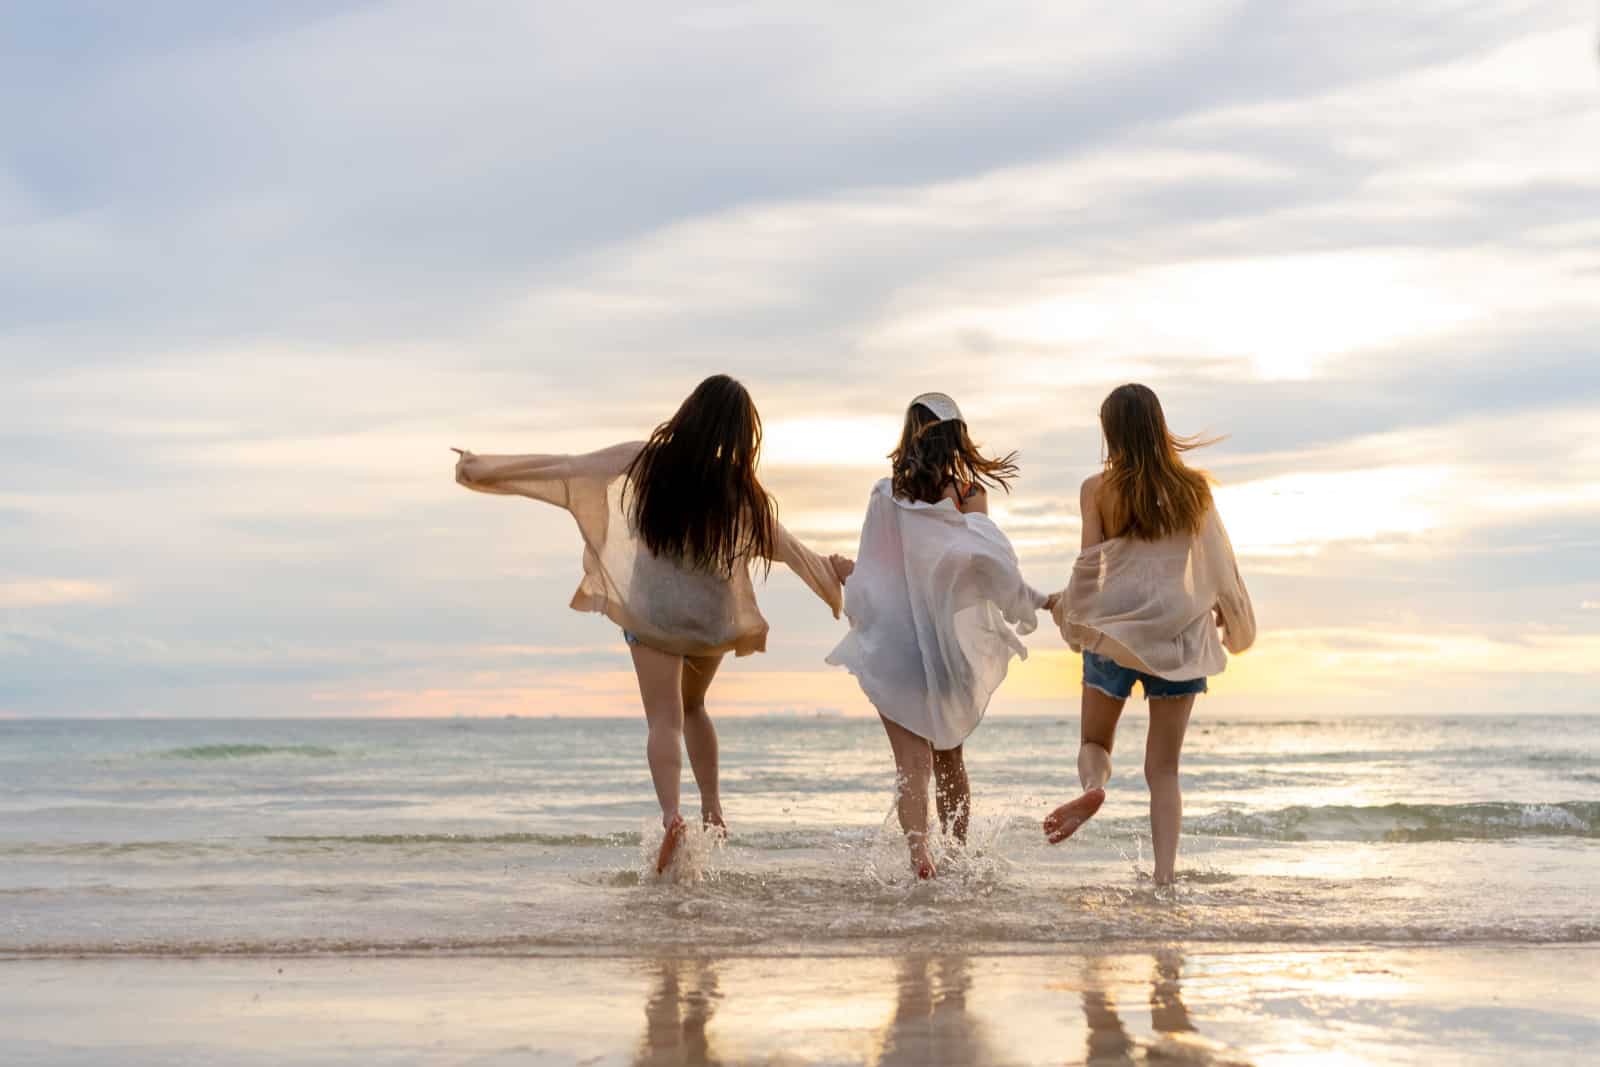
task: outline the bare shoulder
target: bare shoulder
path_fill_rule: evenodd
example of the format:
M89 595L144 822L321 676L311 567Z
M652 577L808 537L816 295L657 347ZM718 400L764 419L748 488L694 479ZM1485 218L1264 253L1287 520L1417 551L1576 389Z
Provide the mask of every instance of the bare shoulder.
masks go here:
M959 487L955 484L947 485L941 494L941 499L948 499L954 503L958 511L965 513L980 513L987 514L987 491L981 483L974 482L964 487Z
M1086 550L1106 539L1102 518L1101 495L1104 480L1101 472L1084 479L1080 491L1080 514L1082 525L1081 547Z
M986 489L981 483L975 482L966 488L958 505L964 513L988 514L988 494Z

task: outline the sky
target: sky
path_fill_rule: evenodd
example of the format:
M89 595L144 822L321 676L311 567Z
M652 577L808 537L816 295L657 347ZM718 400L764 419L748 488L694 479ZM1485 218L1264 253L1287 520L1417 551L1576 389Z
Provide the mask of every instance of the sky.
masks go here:
M0 3L0 716L637 715L629 659L611 623L567 610L581 549L569 516L536 503L466 493L453 483L450 445L482 452L576 452L645 436L709 372L745 381L767 424L763 471L788 526L821 550L849 551L911 395L949 391L986 448L1020 451L1021 479L993 508L1037 587L1063 586L1079 539L1077 485L1101 463L1096 408L1109 388L1132 379L1156 388L1176 430L1227 436L1194 459L1212 472L1262 629L1258 645L1213 682L1209 715L1594 712L1600 687L1600 78L1593 2L1145 2L824 5L785 2L111 3ZM871 713L851 678L821 662L843 626L781 568L759 592L772 628L768 654L726 664L711 697L714 713ZM994 714L1072 713L1080 690L1076 660L1046 625L991 706Z

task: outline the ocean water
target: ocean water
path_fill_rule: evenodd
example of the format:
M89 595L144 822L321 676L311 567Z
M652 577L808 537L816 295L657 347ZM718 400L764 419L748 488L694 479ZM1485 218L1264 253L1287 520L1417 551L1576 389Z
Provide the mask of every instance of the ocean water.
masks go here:
M663 880L650 871L660 824L645 765L643 719L152 721L0 721L0 956L391 954L613 955L711 953L716 956L936 952L1050 952L1053 946L1184 944L1578 945L1600 940L1600 718L1348 718L1326 721L1211 720L1200 704L1182 767L1187 813L1176 887L1152 887L1141 759L1145 721L1131 710L1122 723L1109 799L1100 816L1064 846L1045 845L1037 821L1075 792L1076 719L991 717L967 744L976 805L968 848L944 844L939 880L916 884L892 819L892 762L880 725L871 719L734 718L719 722L728 842L692 835L687 860ZM693 782L685 764L685 813L697 810Z

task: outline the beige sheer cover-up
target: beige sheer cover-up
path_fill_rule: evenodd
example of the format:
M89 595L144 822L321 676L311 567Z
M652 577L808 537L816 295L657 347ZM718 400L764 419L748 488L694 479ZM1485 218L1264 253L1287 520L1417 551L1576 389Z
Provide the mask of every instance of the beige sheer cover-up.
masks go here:
M687 568L678 562L657 557L641 543L622 507L623 475L644 445L633 441L584 455L463 455L456 464L456 482L474 491L522 496L559 506L574 515L584 544L583 577L569 605L575 610L601 613L650 647L681 655L713 655L731 651L740 656L765 650L768 622L760 615L746 560L727 577ZM804 546L779 525L774 559L792 570L840 617L843 591L830 563Z
M1052 614L1068 644L1075 650L1097 653L1129 668L1177 682L1222 673L1226 664L1225 650L1238 654L1254 643L1256 627L1252 604L1239 572L1231 544L1216 509L1212 507L1199 534L1144 542L1130 537L1113 538L1084 550L1077 558L1070 581ZM1220 609L1222 632L1220 640L1212 609Z

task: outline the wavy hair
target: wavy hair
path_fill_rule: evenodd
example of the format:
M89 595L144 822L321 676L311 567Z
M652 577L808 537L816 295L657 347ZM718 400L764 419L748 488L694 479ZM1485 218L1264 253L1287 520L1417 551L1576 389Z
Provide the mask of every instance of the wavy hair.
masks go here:
M658 426L625 473L624 512L647 548L658 556L675 559L692 568L728 577L742 561L759 560L770 566L777 540L776 503L758 481L756 472L762 437L761 418L746 389L734 378L718 374L702 380L669 421Z
M890 454L893 492L899 498L935 504L949 486L956 486L959 493L976 484L998 486L1009 492L1009 483L1018 473L1015 451L993 459L984 456L969 436L965 422L958 420L941 421L929 407L919 403L908 408L898 447Z
M1125 384L1113 390L1102 403L1099 415L1106 451L1101 497L1107 536L1130 536L1148 542L1176 534L1198 533L1213 502L1208 473L1185 465L1182 454L1213 443L1216 439L1177 436L1169 430L1159 399L1152 390L1142 384Z

